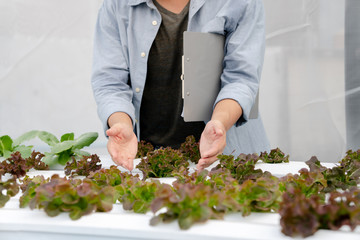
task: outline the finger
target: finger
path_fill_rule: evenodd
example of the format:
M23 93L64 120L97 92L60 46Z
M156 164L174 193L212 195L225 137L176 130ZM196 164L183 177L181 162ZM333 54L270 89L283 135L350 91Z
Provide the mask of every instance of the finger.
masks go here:
M210 149L205 152L206 153L201 154L201 157L204 159L211 158L213 156L217 156L218 150L217 146L215 146L213 145Z
M124 164L121 158L116 155L112 155L112 159L114 163L123 167Z
M114 149L111 148L113 147L109 147L108 150L111 157L114 163L123 167L124 167L124 163L126 163L123 159L125 158Z
M126 159L123 163L123 167L130 171L134 170L133 169L133 159L131 158L126 158Z
M205 167L201 165L197 164L196 166L196 170L199 172L200 172L205 169Z
M196 169L200 171L203 170L203 169L208 167L214 163L217 159L217 158L215 155L214 157L208 158L204 158L200 159L197 165L196 164Z
M128 161L128 165L127 169L130 171L132 171L134 167L133 160L134 159L129 158Z
M113 159L114 162L119 166L129 170L129 168L127 164L127 162L120 161Z
M129 157L123 157L122 159L118 159L117 164L126 169L130 171L134 170L133 169L133 158Z
M208 146L211 148L202 147L200 144L200 152L201 158L205 159L210 158L217 157L222 151L222 144L221 140L216 140L210 144L208 142ZM202 149L206 148L205 149L205 150Z

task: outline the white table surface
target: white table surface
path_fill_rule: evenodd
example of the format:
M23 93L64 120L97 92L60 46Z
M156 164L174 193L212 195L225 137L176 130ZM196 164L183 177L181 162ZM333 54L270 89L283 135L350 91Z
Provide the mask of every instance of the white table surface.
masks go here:
M38 240L66 240L135 239L252 239L256 240L285 239L293 239L282 234L280 224L279 226L280 216L275 213L253 213L247 217L242 217L240 213L234 213L226 215L224 220L210 220L204 223L194 225L188 230L181 230L178 225L177 221L167 224L162 223L156 226L150 226L149 222L153 214L150 212L146 214L137 214L130 211L123 210L121 204L115 204L112 211L107 213L93 213L75 221L71 220L66 212L54 217L48 217L43 210L30 210L29 208L19 209L19 200L21 193L9 200L4 208L0 208L0 240L14 239L31 240L31 239ZM360 227L353 232L350 231L348 227L343 227L340 231L320 230L314 235L305 239L353 239L360 240ZM283 176L289 173L296 173L300 169L308 166L304 163L300 162L290 162L292 163L274 164L256 164L261 170L266 170L277 176ZM108 167L113 164L110 158L107 154L99 155L104 167ZM57 173L64 176L64 171L58 170L56 171L41 171L40 173L47 177ZM30 171L28 175L33 176L38 175L40 171ZM322 165L329 167L335 165L330 163ZM169 184L172 179L165 179ZM136 168L133 172L140 172ZM137 159L135 165L140 161Z

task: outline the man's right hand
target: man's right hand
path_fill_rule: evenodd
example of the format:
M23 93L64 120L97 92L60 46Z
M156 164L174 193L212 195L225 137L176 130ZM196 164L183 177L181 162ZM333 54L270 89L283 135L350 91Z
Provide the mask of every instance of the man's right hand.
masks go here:
M131 171L133 168L133 161L136 156L137 152L138 144L137 138L133 130L132 125L125 121L117 121L114 123L108 125L112 126L106 132L109 138L108 140L107 147L109 153L113 161L117 164ZM120 119L115 119L118 120Z

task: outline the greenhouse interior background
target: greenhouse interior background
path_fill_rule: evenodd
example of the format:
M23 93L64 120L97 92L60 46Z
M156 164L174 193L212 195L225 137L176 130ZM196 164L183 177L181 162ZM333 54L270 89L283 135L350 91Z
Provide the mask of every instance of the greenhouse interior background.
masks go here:
M266 50L260 90L260 111L272 148L278 147L290 156L291 161L305 161L315 155L323 162L338 162L348 149L358 150L360 146L360 0L264 0L266 19ZM59 136L67 132L74 132L76 137L83 133L95 131L100 134L93 147L104 148L107 142L98 118L90 84L93 36L98 10L103 0L0 0L0 136L7 134L14 138L30 130L45 130Z

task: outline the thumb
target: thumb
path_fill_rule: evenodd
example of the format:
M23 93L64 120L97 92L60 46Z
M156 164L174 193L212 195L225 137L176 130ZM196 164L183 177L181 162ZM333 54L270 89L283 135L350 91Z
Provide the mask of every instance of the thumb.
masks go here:
M224 133L223 129L219 128L215 128L215 136L220 137L224 135Z
M106 133L108 136L113 136L117 135L119 131L118 130L114 128L111 128L107 130Z

